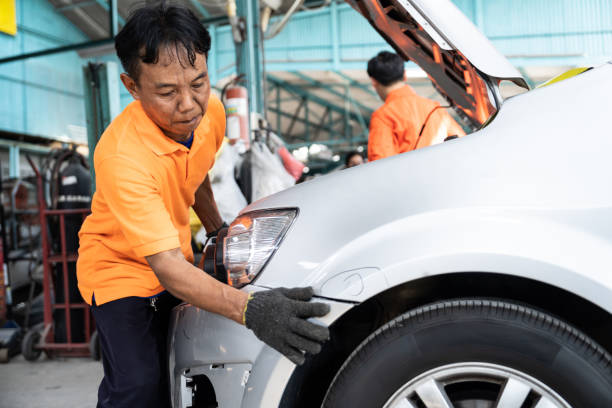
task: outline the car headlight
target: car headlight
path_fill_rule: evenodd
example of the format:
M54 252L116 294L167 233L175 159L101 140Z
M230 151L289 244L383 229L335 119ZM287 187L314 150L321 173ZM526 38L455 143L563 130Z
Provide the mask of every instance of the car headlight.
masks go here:
M277 249L289 228L292 224L297 214L297 209L276 209L274 210L263 210L246 213L235 219L230 226L228 232L223 241L223 263L227 271L229 284L236 287L241 287L251 282L263 269Z

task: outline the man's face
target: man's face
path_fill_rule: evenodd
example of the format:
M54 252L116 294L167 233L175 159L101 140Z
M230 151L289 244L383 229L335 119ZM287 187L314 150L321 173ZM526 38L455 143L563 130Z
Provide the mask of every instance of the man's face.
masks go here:
M354 167L360 165L364 163L364 160L362 156L357 154L356 154L352 156L351 156L348 162L347 167L348 168Z
M188 140L192 132L199 124L207 109L210 93L210 87L206 59L203 54L196 54L194 65L189 64L185 50L179 47L177 56L177 49L173 46L159 49L159 58L157 64L150 64L140 63L140 74L136 82L126 74L121 74L121 79L134 98L140 101L144 110L149 117L166 135L174 140L181 141Z

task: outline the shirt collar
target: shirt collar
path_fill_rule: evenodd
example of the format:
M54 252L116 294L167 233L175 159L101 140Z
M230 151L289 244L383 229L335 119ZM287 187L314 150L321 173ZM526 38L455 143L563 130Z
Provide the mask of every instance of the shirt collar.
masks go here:
M132 115L135 119L136 131L139 135L143 143L157 155L163 155L172 153L178 150L189 152L190 149L166 136L162 131L148 116L143 109L140 101L135 101L130 103L126 109L132 112ZM192 151L196 146L198 141L201 137L202 130L207 129L209 118L205 113L200 123L194 132L194 138L192 146Z
M385 102L401 97L407 96L411 96L416 94L414 90L408 85L404 85L404 86L398 89L396 89L392 91L388 94L386 99Z

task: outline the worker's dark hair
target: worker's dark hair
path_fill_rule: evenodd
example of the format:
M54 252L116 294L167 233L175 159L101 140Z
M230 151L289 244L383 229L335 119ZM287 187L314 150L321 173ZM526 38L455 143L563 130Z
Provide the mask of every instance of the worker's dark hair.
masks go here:
M115 49L124 69L134 80L138 80L139 70L139 62L154 64L158 61L160 48L167 46L176 47L176 55L179 59L179 48L184 48L189 64L193 66L196 58L196 54L203 54L207 57L210 49L211 41L209 33L196 17L188 8L178 5L169 5L163 0L162 2L137 8L131 13L125 25L117 35L115 39Z
M359 155L360 156L363 158L363 155L357 151L353 151L348 153L345 159L345 167L348 167L350 161L352 157Z
M382 51L368 61L367 72L369 76L377 81L384 86L387 86L399 81L403 80L404 74L404 60L398 55L394 53L386 51Z

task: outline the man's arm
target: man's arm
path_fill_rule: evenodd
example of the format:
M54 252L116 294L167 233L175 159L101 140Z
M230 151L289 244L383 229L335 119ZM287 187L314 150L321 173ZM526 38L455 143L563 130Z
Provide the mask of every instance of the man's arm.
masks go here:
M445 112L447 119L448 126L447 127L447 136L450 136L455 135L459 137L465 136L465 132L463 129L448 112Z
M203 225L207 233L210 233L219 229L223 225L223 220L220 215L215 201L209 176L207 175L205 179L195 193L195 200L193 208Z
M153 255L145 257L164 288L177 297L199 308L219 314L237 322L243 325L243 315L247 301L248 294L218 281L200 269L188 263L179 247Z
M261 340L284 355L296 364L302 364L305 360L304 353L315 354L321 350L321 344L329 338L329 328L307 321L308 318L324 316L330 309L329 305L316 302L308 302L314 295L311 287L290 289L278 288L248 294L219 282L186 261L180 249L177 248L146 257L147 261L164 287L175 296L199 308L222 315L246 326Z
M371 118L368 142L368 160L373 161L395 155L399 153L394 142L394 138L391 125L374 113Z

